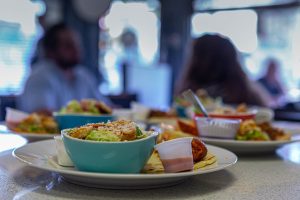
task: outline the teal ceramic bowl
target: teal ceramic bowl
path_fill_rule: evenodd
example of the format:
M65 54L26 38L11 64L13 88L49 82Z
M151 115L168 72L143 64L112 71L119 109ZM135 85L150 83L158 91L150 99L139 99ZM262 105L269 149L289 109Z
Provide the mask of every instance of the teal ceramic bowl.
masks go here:
M116 119L115 118L113 115L89 115L71 114L65 114L53 113L54 117L57 122L60 129L60 130L77 127L80 126L90 123L95 123L112 121Z
M176 106L176 112L179 117L183 118L187 118L188 116L186 114L186 107L180 106Z
M150 157L154 148L156 142L157 132L147 132L148 136L145 138L132 141L120 142L105 142L85 140L74 138L68 135L67 130L62 130L62 139L64 143L66 151L69 156L77 169L81 171L97 172L110 173L140 173L140 172Z

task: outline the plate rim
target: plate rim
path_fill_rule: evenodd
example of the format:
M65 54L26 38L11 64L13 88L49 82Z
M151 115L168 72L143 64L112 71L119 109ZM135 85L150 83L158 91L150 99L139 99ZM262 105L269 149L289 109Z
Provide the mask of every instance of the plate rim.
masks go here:
M290 140L272 141L243 141L231 139L222 139L216 138L200 137L200 139L204 142L214 142L214 143L218 142L218 143L226 145L226 144L231 145L251 146L273 146L289 144L291 143L298 142L300 141L300 136L300 134L293 134L292 137L296 135L297 136L299 137L299 138L294 139Z
M28 146L38 143L44 143L55 142L52 138L51 140L45 140L27 144L23 146L14 149L12 152L13 157L22 162L32 167L44 170L61 174L70 175L79 177L98 178L123 179L150 179L173 178L181 178L193 176L203 174L209 173L225 169L237 163L238 159L237 155L231 151L224 148L219 147L212 145L207 145L208 148L213 148L227 154L226 157L232 157L232 161L227 163L223 163L222 166L212 168L203 170L199 169L195 171L175 173L152 174L141 174L143 173L135 174L106 173L92 172L87 172L75 170L67 170L67 167L64 169L49 167L50 165L48 167L37 165L19 157L17 151L19 151L23 148L28 148Z
M58 136L62 134L60 133L53 133L55 134L47 133L32 133L22 132L18 132L8 129L7 129L8 131L6 132L12 134L22 136L26 138L50 138L48 139L55 137L53 136Z

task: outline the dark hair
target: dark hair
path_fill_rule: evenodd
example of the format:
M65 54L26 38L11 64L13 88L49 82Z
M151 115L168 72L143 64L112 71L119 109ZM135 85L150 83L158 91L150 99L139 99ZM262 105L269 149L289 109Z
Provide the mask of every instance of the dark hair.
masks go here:
M242 69L237 57L237 53L235 48L229 39L219 35L213 35L207 34L194 40L192 47L192 51L190 59L186 67L181 84L179 87L177 92L181 92L189 88L193 90L201 89L208 89L208 93L213 96L221 96L226 103L239 103L246 102L244 103L262 104L262 100L254 101L253 92L249 85L249 81L246 75ZM248 100L253 98L253 102ZM210 92L210 88L214 88Z
M42 39L43 41L43 46L46 52L48 52L55 51L57 47L59 42L58 39L58 33L64 30L65 30L69 29L69 25L68 27L65 23L59 23L52 26L48 29L46 31Z

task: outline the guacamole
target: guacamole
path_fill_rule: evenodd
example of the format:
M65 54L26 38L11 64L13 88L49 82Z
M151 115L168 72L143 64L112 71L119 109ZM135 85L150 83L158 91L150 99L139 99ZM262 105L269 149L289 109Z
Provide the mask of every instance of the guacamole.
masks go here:
M104 130L94 130L92 131L87 135L86 140L101 141L114 142L121 141L121 140L117 135L112 132Z

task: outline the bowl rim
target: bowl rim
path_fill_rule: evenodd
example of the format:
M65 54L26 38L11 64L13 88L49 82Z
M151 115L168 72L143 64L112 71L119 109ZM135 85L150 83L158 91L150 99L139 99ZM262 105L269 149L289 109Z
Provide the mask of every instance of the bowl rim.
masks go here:
M252 117L256 116L257 112L253 112L241 113L233 113L225 114L219 113L209 112L208 115L210 116L231 117L250 117L254 116ZM195 116L203 116L203 114L201 113L195 113Z
M156 137L157 137L159 133L156 131L142 131L145 132L149 132L149 135L147 137L135 140L127 141L110 142L106 141L102 141L86 140L75 138L68 135L67 130L73 129L71 128L68 129L65 129L61 130L62 140L65 137L71 140L77 141L85 143L98 144L122 144L135 143L140 142L151 139L151 138Z
M111 114L90 114L74 113L64 113L54 112L52 113L54 117L59 116L67 116L82 117L93 117L97 118L102 117L116 117L115 115Z
M194 138L199 139L201 138L197 138L192 136L189 137L176 138L174 139L165 141L155 145L154 148L157 150L158 147L161 146L168 144L171 145L175 143L179 143L178 142L190 140L191 143Z
M209 119L212 119L216 121L222 121L228 123L235 124L239 124L243 121L241 119L237 119L221 118L216 118L212 117ZM202 117L200 116L195 116L195 120L196 122L201 121L207 120L207 118L203 116Z

